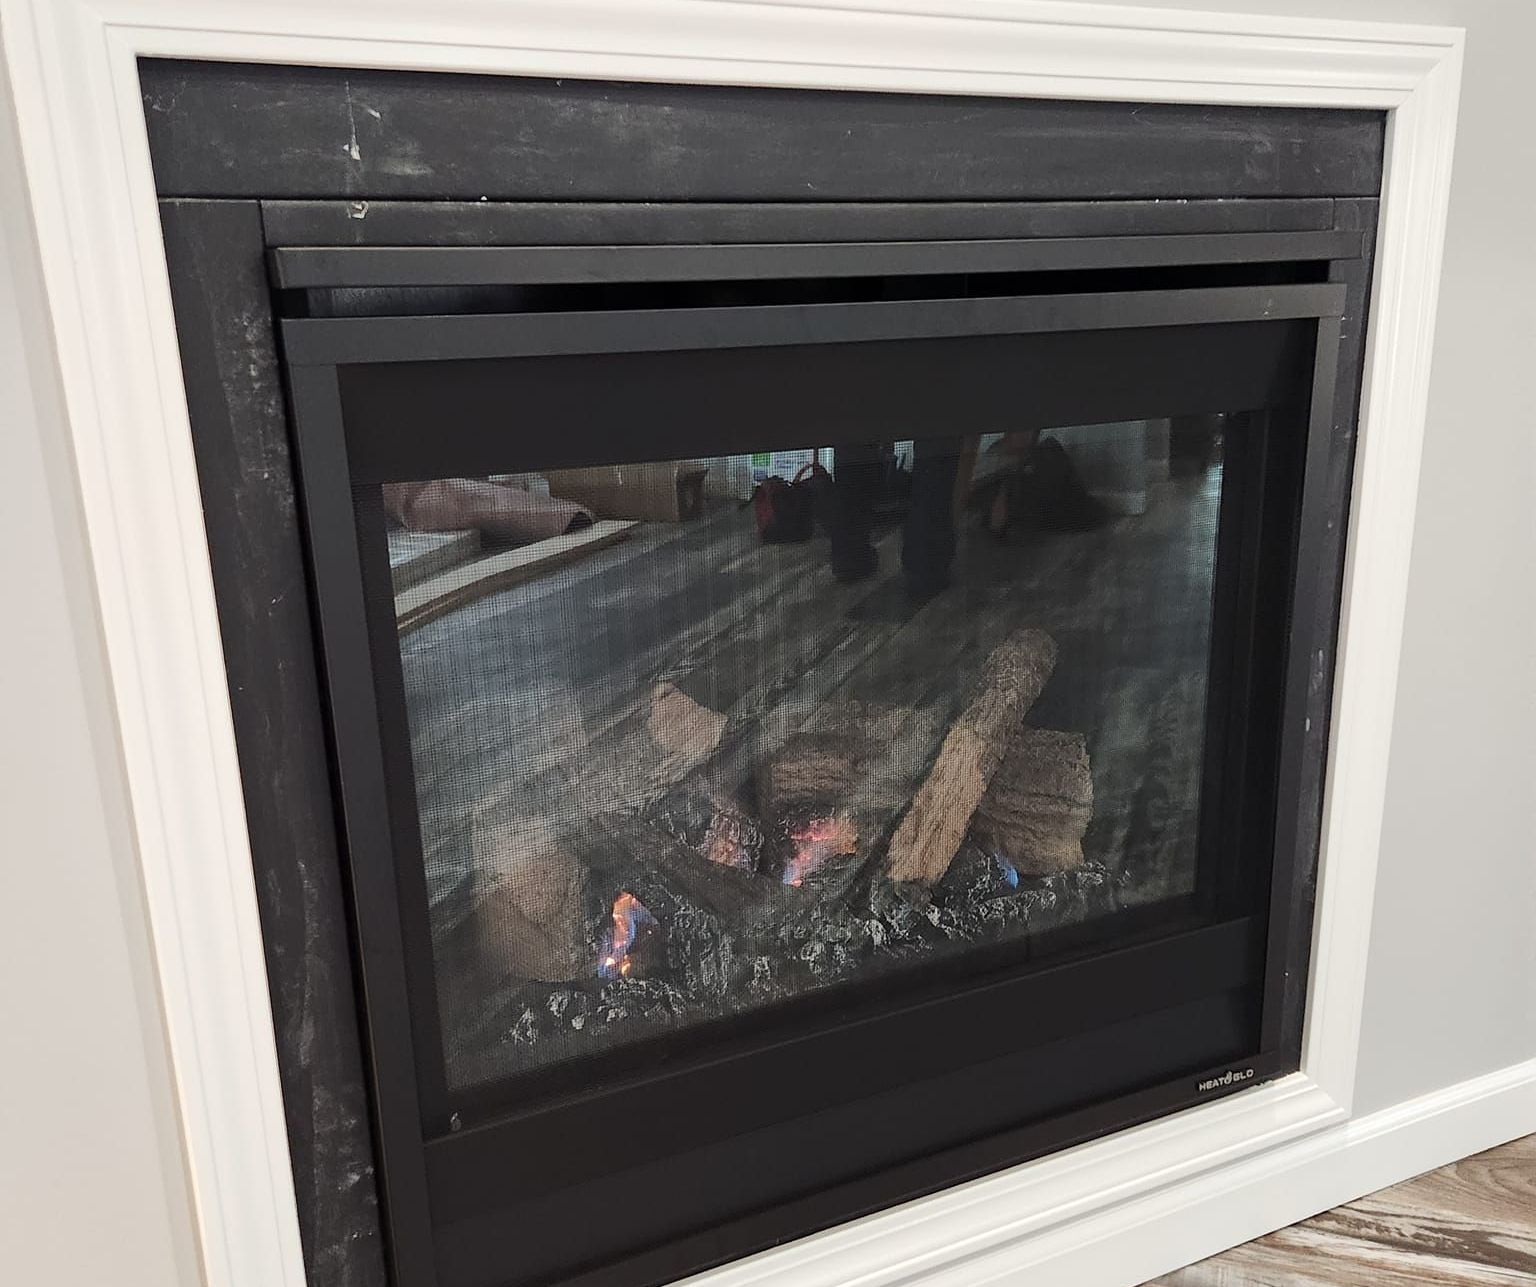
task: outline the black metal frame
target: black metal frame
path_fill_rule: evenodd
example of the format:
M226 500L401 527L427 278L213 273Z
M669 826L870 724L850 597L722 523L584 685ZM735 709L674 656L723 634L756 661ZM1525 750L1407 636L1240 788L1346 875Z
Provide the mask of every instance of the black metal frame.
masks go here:
M942 338L1069 337L1149 351L1143 374L1170 361L1153 340L1254 336L1256 326L1292 345L1305 325L1312 401L1266 431L1306 434L1305 493L1292 566L1281 571L1289 601L1306 602L1319 581L1324 510L1318 475L1328 461L1344 287L1326 282L1158 291L550 314L288 319L283 333L357 922L385 1199L398 1282L487 1285L508 1268L507 1222L517 1223L522 1281L632 1282L681 1272L1193 1101L1197 1082L1239 1058L1258 1080L1295 1068L1301 1019L1283 1006L1286 981L1298 969L1292 913L1303 753L1299 737L1312 643L1308 618L1291 616L1284 704L1271 719L1287 736L1265 771L1277 780L1271 804L1232 823L1275 847L1268 923L1242 916L1101 951L956 984L941 977L899 1009L855 1020L845 1011L801 1018L797 1034L718 1048L713 1064L598 1086L462 1132L453 1129L437 1040L424 886L404 854L420 854L412 793L385 786L411 781L377 483L388 479L530 467L527 456L435 434L426 466L416 443L385 431L347 379L358 367L398 370L407 383L386 391L391 406L414 384L431 403L450 387L430 377L472 360L493 386L497 360L620 354L756 354L791 344L798 356L857 340L865 353ZM965 1082L926 1140L909 1131L901 1150L930 1153L921 1166L865 1148L866 1175L851 1181L830 1173L816 1199L751 1205L738 1192L695 1203L695 1221L718 1225L713 1236L667 1235L663 1212L638 1221L668 1243L663 1250L594 1248L589 1269L557 1254L563 1219L542 1197L547 1185L577 1185L564 1201L579 1204L595 1148L618 1124L659 1150L690 1140L695 1161L732 1146L763 1156L761 1129L792 1137L791 1117L833 1126L890 1106L897 1091L871 1078L839 1103L836 1078L763 1118L766 1090L807 1064L867 1069L874 1051L909 1079L919 1074ZM830 275L935 271L916 244L793 247L603 247L566 254L548 249L274 252L274 278L287 288L501 281L651 281L698 256L690 280L770 276L775 266ZM1170 1079L1146 1067L1156 1086L1079 1109L1066 1102L1045 1126L975 1113L1032 1059L1035 1076L1084 1079L1096 1055L1093 1040L1024 1051L936 1040L914 1055L911 1028L974 1034L967 1007L1030 1006L1037 1037L1096 1003L1106 1036L1151 1051L1169 1040L1148 1011L1216 1065ZM1097 256L1079 239L988 247L943 242L936 262L1004 272L1137 263L1128 246ZM1188 237L1123 238L1156 264L1245 263L1237 239ZM1253 235L1256 262L1359 253L1358 233ZM1229 739L1244 740L1242 684L1222 679L1212 706ZM624 458L611 438L589 448L544 445L538 466ZM635 458L688 454L689 445L646 426ZM1256 1043L1240 1038L1254 1020L1238 997L1260 971L1265 982ZM764 447L748 425L739 441L711 440L712 453ZM537 1178L508 1171L509 1157L540 1156ZM348 434L348 398L370 426L367 434ZM759 1094L730 1095L744 1075ZM836 440L821 426L806 430L817 443ZM1102 1002L1111 978L1121 1009ZM550 377L568 392L570 370ZM1251 583L1231 592L1256 600Z
M854 242L774 242L731 244L405 247L283 246L270 252L273 283L282 289L512 284L520 285L637 282L676 282L869 276L1049 272L1199 265L1321 261L1358 256L1361 238L1357 231L1322 230L1192 235L1145 235Z
M946 95L618 82L157 60L140 63L157 189L163 196L578 202L922 202L1314 197L1374 197L1379 189L1386 113L1362 110L1134 102L1029 100L988 95Z
M1360 256L1329 261L1325 277L1346 289L1327 468L1318 504L1329 516L1320 549L1317 597L1299 605L1318 659L1308 685L1293 881L1284 1028L1299 1035L1306 985L1337 614L1377 210L1374 198L1289 197L1214 201L636 202L372 200L365 212L349 200L163 199L161 211L241 764L307 1272L314 1287L384 1287L387 1277L374 1181L377 1152L357 1023L359 1014L323 710L278 353L267 257L270 248L297 245L411 246L759 243L769 240L963 239L1340 230L1360 235ZM1022 1127L924 1165L889 1168L874 1181L836 1186L823 1197L852 1212L931 1188L933 1168L981 1172L1072 1138L1157 1115L1187 1099L1182 1084L1118 1100L1118 1115L1064 1111L1050 1128ZM759 1246L796 1220L809 1229L825 1219L823 1202L779 1206L770 1216L721 1222L717 1246ZM629 1261L635 1275L666 1276L676 1260L661 1251ZM187 100L167 97L156 114L180 114Z
M337 365L624 353L647 353L1026 334L1068 331L1112 331L1170 325L1197 318L1201 324L1314 317L1342 310L1343 289L1332 283L1278 285L1246 291L1227 288L1132 292L734 307L412 317L292 318L283 327L290 365Z

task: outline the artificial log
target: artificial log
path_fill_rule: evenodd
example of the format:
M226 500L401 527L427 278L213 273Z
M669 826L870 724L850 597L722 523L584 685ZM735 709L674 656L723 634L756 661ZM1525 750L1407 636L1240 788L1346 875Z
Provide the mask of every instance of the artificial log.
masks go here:
M765 822L775 829L783 847L782 884L810 888L821 902L843 895L906 801L910 800L923 766L931 761L943 732L932 711L851 701L824 704L814 718L815 727L791 736L758 772L757 793Z
M710 795L691 781L663 797L644 817L616 819L601 832L601 854L593 853L594 875L632 888L666 925L671 913L662 894L708 912L722 924L740 927L757 923L765 917L761 907L777 895L776 882L757 872L765 839L755 819L734 801Z
M1025 728L1017 731L1007 746L1003 760L976 811L971 828L974 838L1022 876L1051 875L1079 865L1085 860L1081 842L1093 812L1093 783L1085 738L1075 733Z
M572 747L561 764L566 773L560 786L566 808L606 825L649 809L680 785L715 753L728 726L728 717L699 703L670 681L661 681L616 712L598 713L591 736L581 747Z
M1056 657L1056 644L1046 632L1031 627L1012 634L990 654L971 700L947 733L937 757L893 835L888 854L888 873L893 881L934 885L943 878L967 832L973 815L1001 763L1009 740L1050 677Z
M671 682L662 681L653 688L647 720L647 731L662 755L661 763L656 766L656 779L662 781L675 781L707 759L717 748L726 729L727 716L700 704Z
M757 773L757 796L764 816L784 821L801 816L843 810L890 818L912 794L923 767L931 761L943 734L932 710L848 700L823 704L806 727L791 736L767 758Z
M557 982L588 975L593 967L591 937L587 920L588 867L542 824L507 820L498 826L486 826L477 818L472 839L477 878L484 888L471 914L482 967L493 976Z
M788 818L807 811L820 812L831 806L845 803L853 788L859 762L868 756L861 739L851 734L803 732L791 736L759 772L758 799L765 817Z
M712 801L713 808L699 848L704 858L715 865L747 873L756 872L764 840L761 828L749 814L729 798L716 797Z
M870 756L871 745L865 729L856 732L803 731L791 736L758 773L757 795L764 815L777 827L782 860L778 875L783 885L799 889L830 864L842 868L844 860L858 853L861 837L860 819L854 813L857 789Z
M595 728L581 745L568 746L560 764L561 807L572 814L606 822L636 814L667 794L713 754L727 725L726 717L700 704L668 681L654 685L616 713L599 711L593 721ZM530 811L536 814L557 806L542 800Z

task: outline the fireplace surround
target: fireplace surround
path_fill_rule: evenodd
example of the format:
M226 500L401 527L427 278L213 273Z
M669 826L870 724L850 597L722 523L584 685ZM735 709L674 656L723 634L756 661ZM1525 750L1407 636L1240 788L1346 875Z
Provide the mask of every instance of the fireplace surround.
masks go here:
M380 245L410 245L412 234L407 230L421 212L395 204L390 193L413 201L424 196L446 196L479 205L477 198L488 194L473 190L481 185L461 172L438 192L426 194L419 187L412 191L413 182L420 182L419 171L413 179L408 157L390 156L388 147L382 153L393 163L395 179L381 179L379 174L388 173L388 167L376 174L348 175L349 165L346 162L332 161L333 178L320 185L336 195L328 201L324 192L292 187L285 181L292 178L292 171L283 172L283 166L295 158L300 149L267 149L265 152L259 146L239 149L240 154L257 160L267 166L266 172L254 179L245 179L224 165L222 174L200 178L186 169L169 184L162 184L166 244L172 264L172 288L177 292L178 310L184 312L189 302L194 307L192 316L207 323L207 333L200 333L196 324L188 326L184 319L181 328L184 360L190 353L205 360L186 360L185 365L189 402L193 405L195 426L199 418L200 398L209 397L209 401L201 403L205 414L210 406L214 408L214 417L251 414L270 414L272 402L270 401L275 384L271 379L275 366L266 366L259 350L263 330L260 314L254 317L242 311L254 296L270 298L270 284L261 263L261 247L292 245L303 240L302 233L295 233L307 219L312 229L329 222L330 231L314 239L333 245L360 239L365 242L378 230ZM318 1173L311 1169L317 1153L331 1152L328 1162L322 1164L321 1170L342 1156L334 1146L357 1126L356 1117L348 1118L346 1111L327 1118L325 1113L313 1114L306 1105L306 1081L327 1094L343 1082L342 1078L327 1081L323 1070L316 1077L316 1066L295 1071L291 1061L284 1067L285 1077L298 1078L298 1083L290 1082L289 1104L291 1119L298 1126L292 1133L289 1146L301 1188L323 1195L320 1204L306 1198L300 1205L301 1217L305 1222L312 1274L335 1273L366 1275L370 1271L363 1264L372 1237L363 1230L364 1221L356 1220L356 1209L348 1213L349 1222L330 1226L331 1231L345 1227L343 1239L330 1241L323 1232L316 1241L314 1224L317 1210L332 1198L331 1185L323 1180L312 1185L309 1177ZM1401 253L1403 226L1414 226L1410 218L1405 224L1393 220L1402 217L1404 184L1417 191L1427 184L1432 192L1437 171L1432 163L1423 169L1408 171L1401 168L1404 157L1417 155L1421 161L1433 154L1429 142L1435 132L1425 126L1423 116L1398 110L1411 101L1414 112L1425 112L1425 104L1433 101L1442 101L1435 94L1414 87L1416 76L1425 76L1422 66L1433 65L1434 55L1425 59L1419 71L1402 71L1401 82L1404 88L1390 90L1383 88L1363 93L1352 101L1390 107L1397 112L1395 144L1389 146L1389 155L1397 157L1393 172L1396 188L1389 186L1389 209L1400 212L1385 222L1394 256ZM229 522L226 531L235 533L235 541L217 535L211 530L211 551L215 560L227 559L243 537L248 537L259 523L253 521L263 504L260 485L270 480L265 475L275 462L280 474L285 467L281 459L272 457L269 441L263 445L265 453L257 452L249 461L236 461L228 458L222 463L238 465L230 476L234 480L233 492L245 504L241 514L227 511L221 516L212 503L205 509L210 529L217 528L222 520ZM323 936L309 935L314 950L303 963L305 976L298 992L291 989L283 996L285 983L280 973L283 962L291 963L296 959L291 945L277 941L277 936L268 934L269 959L273 963L273 993L280 1026L286 1022L285 1017L305 1012L305 1007L312 1007L318 997L321 1005L329 1004L323 997L325 976L329 974L331 983L344 973L346 963L327 958L326 953L334 951L336 942L321 942ZM1327 1111L1317 1106L1304 1108L1306 1079L1302 1078L1299 1082L1294 1079L1249 1093L1252 1097L1239 1105L1234 1101L1234 1112L1223 1114L1201 1110L1198 1126L1194 1117L1190 1119L1190 1131L1182 1137L1192 1142L1203 1131L1203 1139L1219 1140L1223 1122L1235 1123L1241 1119L1256 1124L1256 1112L1262 1103L1272 1109L1285 1102L1285 1095L1300 1092L1302 1098L1296 1100L1297 1115L1293 1120L1297 1125L1304 1120L1323 1121ZM535 242L539 236L528 234L528 230L556 214L564 221L592 217L592 212L573 207L555 212L545 207L540 209L474 211L463 207L458 214L472 230L477 219L480 232L470 231L469 237L485 237L485 226L510 218L523 221L522 228L509 235L504 231L502 237L510 246ZM1330 1090L1335 1102L1347 1101L1347 1092L1336 1077L1337 1068L1322 1057L1324 1033L1337 1034L1339 1012L1329 999L1324 1010L1308 1020L1308 1048L1301 1066ZM1403 315L1399 312L1404 298L1398 293L1414 282L1416 270L1405 270L1398 258L1391 261L1395 266L1389 279L1391 290L1383 297L1386 317L1391 319L1392 334L1397 337L1393 348L1377 352L1373 386L1377 390L1377 405L1386 405L1392 401L1385 393L1386 387L1380 378L1385 367L1382 352L1393 352L1401 356L1413 350L1404 348ZM1335 864L1328 865L1328 886L1323 904L1323 934L1319 941L1335 967L1341 959L1326 931L1331 917L1349 903L1342 895L1346 888L1361 889L1358 867L1337 868ZM255 356L259 359L251 364L247 359L244 364L251 372L248 386L230 375L234 367L218 371L225 393L212 398L213 390L201 384L211 366L206 360L212 348L215 369L220 355L217 352L219 338L233 333L233 327L247 327L247 347L243 352L238 344L231 345L234 358L227 351L223 356L226 364ZM310 733L299 730L298 737L292 725L282 726L288 715L282 709L269 708L268 717L277 709L277 734L289 750L298 750L297 761L283 766L284 773L273 778L284 778L290 787L293 780L312 775L305 771L302 758L307 754ZM367 137L368 119L379 120L368 112L380 113L377 86L365 87L362 133L351 140L350 146L343 144L343 155L363 154L353 159L367 168L363 158L376 159L381 154ZM1223 209L1217 212L1223 218L1257 216L1268 221L1278 213L1283 218L1292 212L1263 204L1264 199L1251 191L1239 196L1238 202L1222 202ZM1357 191L1345 199L1324 197L1333 212L1354 218L1367 235L1365 246L1369 247L1369 233L1376 227L1375 211L1369 199L1356 200ZM799 206L791 215L796 226L795 236L805 236L807 228L835 224L846 216L846 211L821 209L813 204ZM984 225L1001 217L1006 221L1021 214L1017 210L999 210L998 208L954 212L951 210L923 210L921 218L932 218L936 212L940 221L961 215L957 222L963 224L968 218ZM315 906L322 904L335 893L323 888L323 865L315 865L305 872L307 887L301 883L306 905L305 915L311 917L311 931ZM817 175L821 190L827 192L830 197L857 202L859 184L868 178L856 175L847 180L848 188L838 189L845 176L838 174ZM302 816L306 806L302 799L289 795L279 811L279 825L317 835L323 830L312 826L305 828ZM1375 491L1376 483L1369 481L1381 477L1368 466L1375 457L1368 455L1364 490L1357 492L1357 501L1361 502L1361 512L1368 517L1380 513L1372 507L1380 496L1390 493ZM251 773L247 770L247 814L251 818L253 836L258 836L266 823L261 820L268 805L260 798L261 790L251 790ZM641 208L616 212L611 209L596 212L598 217L616 222L610 224L610 230L627 220L638 226L654 219L657 212ZM1050 192L1050 180L1041 180L1039 187L1032 191L1012 191L1000 198L996 192L981 194L989 203L1001 199L1048 200L1061 194ZM1148 1146L1167 1149L1178 1136L1173 1132L1184 1129L1170 1122L1170 1129L1132 1132L1132 1140L1145 1140ZM226 652L226 659L233 682L231 693L238 721L244 718L238 711L249 689L240 676L240 661ZM213 1133L207 1137L194 1134L191 1145L195 1168L199 1165L196 1159L205 1157L204 1150L222 1137L225 1126L219 1123L217 1116L210 1120ZM1038 235L1041 226L1047 226L1063 216L1061 210L1050 205L1037 205L1026 214L1038 226L1033 230L1026 231L1025 236ZM158 146L156 138L157 127L169 127L173 132L178 121L154 119L156 111L163 117L175 116L174 104L162 101L158 105L151 103L150 113L151 139ZM346 1034L342 1025L323 1025L318 1045L345 1048ZM117 48L132 47L140 50L165 50L168 46L161 37L123 36L129 43ZM281 875L271 870L263 872L258 858L258 888L264 885L263 898L282 892L277 884ZM322 1148L306 1157L304 1124L322 1123L322 1129L316 1134ZM1100 206L1086 217L1092 221L1113 221L1133 212L1129 208L1106 210ZM279 684L305 684L301 666L297 671L287 664L278 665ZM1283 164L1258 178L1260 185L1267 182L1279 183L1280 187L1268 189L1271 198L1276 191L1287 191L1288 178L1276 176L1286 168ZM178 255L184 265L189 260L204 262L200 266L204 271L189 285L188 280L177 272ZM204 483L210 470L206 467L211 462L202 426L197 426L200 465L204 466ZM626 232L611 231L603 240L609 244L622 244L626 240L642 240L646 234L637 237L633 226ZM233 653L250 643L249 639L241 639L229 628L229 618L225 622L225 644ZM362 1255L352 1258L336 1254L338 1242L350 1239L353 1249L362 1248ZM274 596L280 606L284 590L294 585L292 575L278 577ZM1152 210L1141 206L1140 216L1157 220L1173 216L1173 209ZM220 156L233 154L227 148L206 148L201 150L201 160L205 163ZM1358 629L1359 615L1349 616L1351 641L1369 637L1369 632ZM227 1221L213 1230L239 1237L240 1220ZM959 182L953 185L956 196L978 196L972 183ZM196 118L195 93L188 95L188 112L179 118L182 123ZM1131 177L1132 192L1118 191L1104 195L1126 197L1135 191L1135 186L1146 178L1144 172ZM499 192L493 186L491 194L494 202L508 197L514 201L527 193ZM1365 282L1364 264L1357 262L1353 271L1357 291ZM206 117L217 127L227 124L238 112L220 118L216 112ZM728 223L741 217L735 201L722 214ZM963 228L949 232L950 239L976 237L978 233ZM1064 1175L1059 1167L1026 1169L1027 1173ZM347 90L367 82L367 73L352 74ZM138 547L133 541L124 541L125 558L131 562ZM1198 219L1213 213L1195 208L1180 212ZM110 30L125 34L130 29L114 17ZM1312 93L1296 92L1292 96L1297 101L1318 101ZM941 1203L927 1209L959 1211L953 1203ZM1335 1060L1343 1045L1331 1038L1326 1048L1335 1052ZM284 237L277 241L273 231L288 219ZM231 36L222 46L226 50L238 48L240 41ZM1261 77L1250 69L1244 70L1239 78L1252 78L1256 83ZM456 56L446 57L441 65L463 66ZM338 1101L344 1110L347 1108L347 1096L356 1090L345 1091ZM1073 193L1073 199L1092 198L1096 194L1083 192ZM104 384L111 373L110 365L98 374ZM368 1187L366 1179L353 1187L359 1195ZM982 236L998 237L995 222ZM219 45L219 40L204 41L202 48L211 49ZM849 77L847 83L868 84L868 79ZM199 44L195 40L181 47L189 53ZM677 194L661 194L663 202L677 200ZM216 1203L222 1201L216 1188L208 1190ZM1310 170L1313 179L1326 185L1327 178L1319 180L1316 168ZM875 212L879 218L889 219L891 212L883 210ZM376 220L366 233L357 225ZM313 153L324 170L323 154L319 150ZM691 243L702 239L696 233L683 238ZM1362 518L1363 531L1378 531ZM845 1238L826 1246L852 1245ZM1142 195L1155 195L1155 182L1153 187L1142 190ZM1406 69L1413 63L1405 53L1402 67ZM342 978L341 996L351 995ZM1366 37L1357 30L1353 38L1365 43ZM1285 1130L1279 1119L1273 1119L1273 1128ZM245 568L247 572L262 559L258 556ZM383 193L370 199L361 196L364 192ZM247 733L242 738L242 756L246 754ZM400 121L402 113L381 113ZM136 343L130 335L124 335L130 349ZM313 690L309 695L315 707L320 705ZM905 158L912 154L901 149L892 150ZM114 278L110 290L118 291L121 285ZM1350 314L1345 310L1346 327L1348 333L1352 328L1349 325ZM1338 530L1342 525L1336 515L1332 526ZM1355 72L1340 74L1340 84ZM1326 978L1339 979L1341 975L1330 971ZM889 193L876 193L879 200L888 199ZM1254 180L1251 172L1239 184ZM1084 1157L1099 1156L1099 1152L1091 1150ZM1299 167L1300 170L1309 171L1304 159ZM1273 155L1282 156L1285 149L1276 149ZM698 211L689 211L687 217L696 218ZM312 665L313 641L308 642ZM1346 688L1346 692L1359 693L1362 689ZM1179 232L1193 231L1192 225L1178 230ZM1210 190L1203 190L1201 196L1215 195ZM847 237L846 230L830 235ZM718 195L690 192L689 196ZM220 463L215 457L211 461L216 470ZM1155 159L1147 168L1157 171ZM1382 440L1368 436L1367 442L1380 442ZM390 232L390 220L399 220ZM182 994L173 989L173 1001ZM254 1249L259 1245L256 1241L246 1245ZM248 248L258 246L253 257ZM1358 344L1358 330L1351 339ZM268 842L257 840L258 849ZM1102 223L1091 231L1103 231ZM888 233L865 234L867 236L889 235ZM246 439L246 447L253 445L253 440ZM800 1226L809 1228L814 1219ZM312 1008L307 1011L312 1018L316 1011ZM296 1083L301 1093L292 1093ZM366 199L367 209L358 208ZM366 1209L366 1196L363 1196L362 1208ZM1430 236L1431 258L1434 238ZM1252 205L1239 205L1239 202L1254 202ZM222 300L215 300L213 296L222 294ZM239 83L240 77L236 72L234 82ZM179 1028L185 1041L186 1030ZM1005 239L1011 230L1003 229ZM1300 981L1292 979L1293 989ZM1396 275L1401 268L1406 276ZM314 1103L325 1096L316 1095ZM1331 994L1324 990L1325 1001ZM575 193L577 196L588 196L588 193ZM1354 314L1357 326L1360 314ZM236 396L228 396L232 387ZM258 603L252 595L252 607ZM344 1260L345 1268L336 1268ZM215 266L219 271L206 271ZM334 1216L336 1206L328 1214ZM225 1208L231 1215L235 1209ZM157 164L164 154L157 155ZM1368 888L1368 868L1365 887ZM270 187L268 181L277 179ZM201 314L196 311L200 307L204 310ZM1346 720L1344 727L1352 727ZM296 106L302 112L302 104Z
M358 978L329 998L337 1023L360 1020L361 1061L337 1043L328 1068L289 1048L290 1079L340 1080L360 1107L348 1143L378 1166L387 1265L400 1283L658 1282L903 1198L1296 1070L1300 1055L1331 671L1382 125L1375 114L1240 112L1221 122L1148 106L999 103L982 123L942 102L619 85L452 80L149 63L142 71L231 671L246 782L268 783L274 703L307 728L307 755L263 812L310 801L285 830L340 815L331 923L266 907L275 970L295 932ZM262 103L297 122L329 101L431 140L461 114L506 115L527 137L600 157L509 180L522 199L580 182L586 201L269 198L253 209L244 261L227 263L230 182L292 193L330 183L296 124L276 156L242 134ZM491 541L552 563L437 608L395 568L391 545L427 506L459 504ZM777 170L793 183L796 131L884 132L902 140L900 168L872 162L842 203L773 201L774 169L736 177L718 120L783 140ZM221 292L255 275L271 317L270 388L258 444L232 419ZM308 571L282 639L250 621L255 562ZM640 143L667 123L688 173L647 177L609 149L610 114ZM699 495L660 520L623 490L625 474L692 469ZM1025 137L1054 144L1062 177L1024 180L979 158ZM1133 176L1100 156L1146 128L1165 141L1133 181L1181 200L1118 199ZM942 148L979 197L935 202L910 162ZM1102 444L1142 485L1094 496L1088 442ZM1252 139L1274 130L1293 140L1291 158L1254 180ZM285 694L260 679L304 658L319 686ZM259 528L242 456L265 460ZM242 529L220 554L219 513ZM206 167L232 155L239 179Z

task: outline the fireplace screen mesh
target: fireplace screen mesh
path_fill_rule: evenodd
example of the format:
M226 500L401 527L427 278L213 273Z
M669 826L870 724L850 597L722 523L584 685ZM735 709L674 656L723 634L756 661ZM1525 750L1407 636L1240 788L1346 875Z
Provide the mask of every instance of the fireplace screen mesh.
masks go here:
M392 573L449 1089L462 1090L854 986L899 989L921 967L1030 951L1066 933L1113 935L1120 914L1186 902L1197 890L1223 447L1241 418L1210 416L892 442L384 486Z

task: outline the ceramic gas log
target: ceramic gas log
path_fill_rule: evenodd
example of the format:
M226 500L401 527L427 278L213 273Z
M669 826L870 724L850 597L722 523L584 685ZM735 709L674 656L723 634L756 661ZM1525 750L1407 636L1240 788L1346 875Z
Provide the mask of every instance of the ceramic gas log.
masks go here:
M943 877L1003 759L1010 738L1045 685L1056 660L1056 645L1048 635L1032 629L1008 640L991 655L983 672L980 689L947 735L933 767L920 786L890 845L889 866L893 880L934 884Z
M637 709L647 737L616 735L614 761L583 776L609 789L584 791L585 834L557 841L532 808L479 812L474 837L475 886L468 915L477 949L470 1002L461 1001L463 1057L493 1062L504 1033L511 1032L526 1066L636 1039L638 1034L729 1015L748 997L761 1004L991 937L1010 923L1021 926L1041 909L1041 894L1083 896L1091 886L1021 878L1056 877L1085 861L1080 843L1093 795L1084 738L1021 728L1022 716L1045 688L1057 651L1050 635L1033 628L1015 632L992 650L960 715L945 726L938 701L925 710L832 699L806 713L775 751L764 745L797 718L777 708L752 711L745 730L687 695L674 679L657 683ZM964 762L989 766L974 816L959 813L941 836L932 880L898 879L891 859L911 811L935 778L953 771L957 743L973 747L991 741ZM732 777L732 742L756 746L762 766L745 778ZM576 733L585 756L600 754L584 727Z

